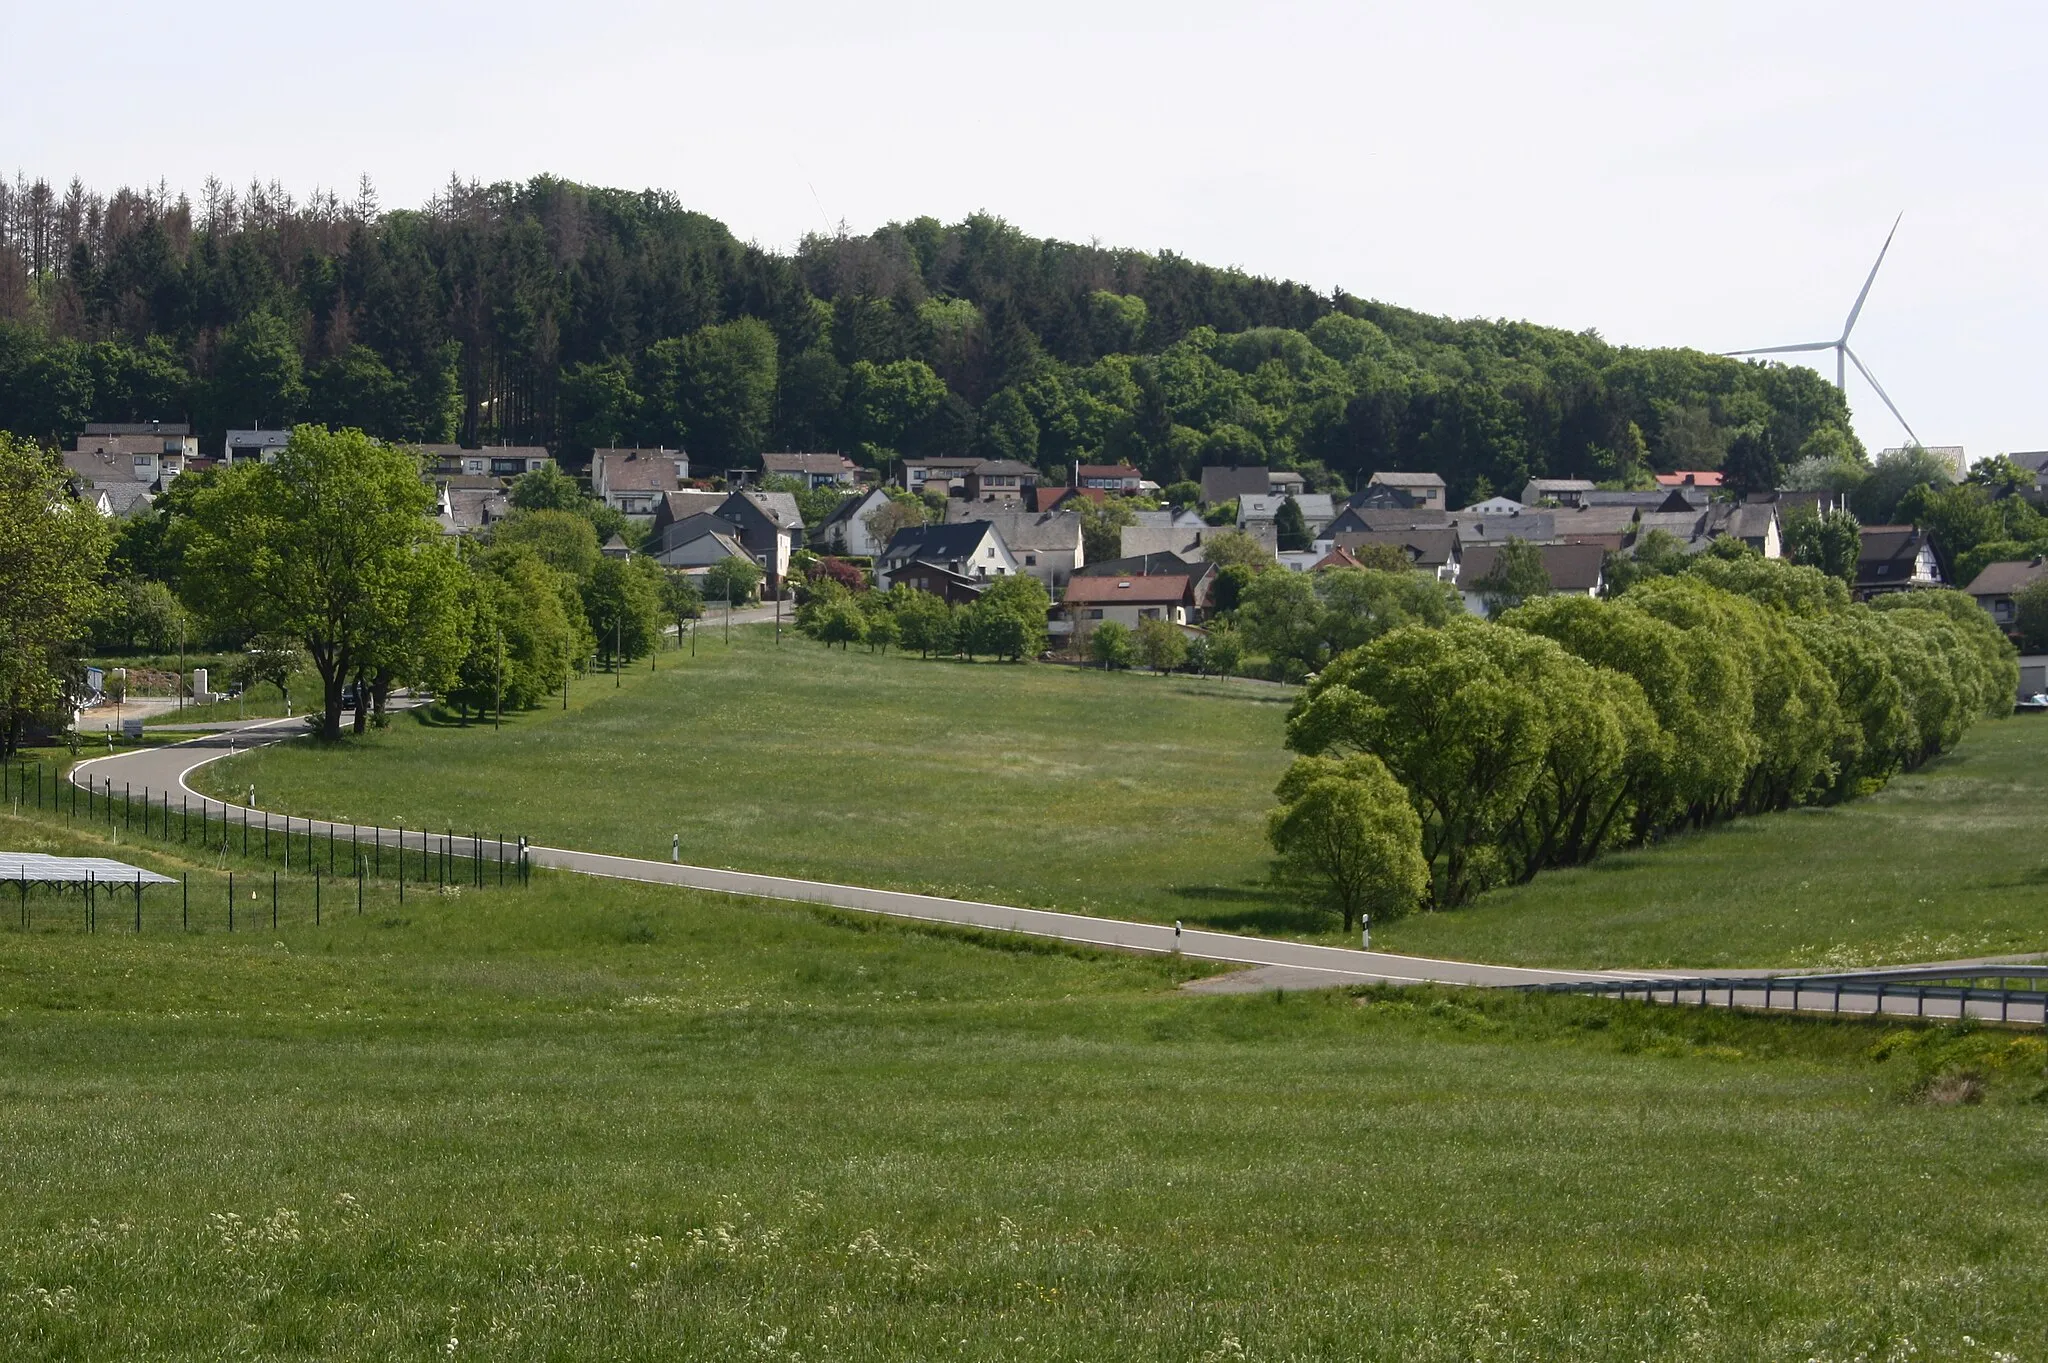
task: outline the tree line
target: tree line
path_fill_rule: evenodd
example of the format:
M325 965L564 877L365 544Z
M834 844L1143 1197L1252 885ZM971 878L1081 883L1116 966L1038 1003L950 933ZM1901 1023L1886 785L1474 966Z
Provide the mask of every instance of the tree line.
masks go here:
M1777 461L1860 459L1841 394L1810 370L1740 362L1680 349L1640 350L1532 323L1452 320L1155 253L1038 239L986 214L948 225L925 217L860 235L811 236L786 255L750 245L667 194L599 189L543 177L523 184L451 184L421 209L383 210L370 187L298 203L276 186L207 187L201 196L0 182L0 426L42 441L65 441L90 420L192 419L213 443L226 428L313 422L398 440L546 444L573 462L597 445L684 445L703 468L752 467L763 448L840 449L875 467L897 457L969 453L1021 459L1055 475L1072 461L1131 463L1165 486L1218 462L1299 468L1320 487L1355 486L1374 468L1435 469L1461 503L1545 474L1641 483L1653 469L1714 468L1764 449Z
M1284 867L1315 886L1348 926L1354 913L1456 907L1493 885L1527 880L1545 868L1584 864L1604 851L1751 814L1856 798L1951 748L1978 717L2009 713L2018 679L2015 651L1973 599L1952 590L1899 593L1852 605L1841 583L1816 569L1733 550L1696 557L1685 571L1648 577L1612 599L1536 595L1490 622L1461 614L1435 623L1389 612L1375 638L1336 656L1310 681L1288 718L1287 745L1300 755L1283 782L1269 830Z

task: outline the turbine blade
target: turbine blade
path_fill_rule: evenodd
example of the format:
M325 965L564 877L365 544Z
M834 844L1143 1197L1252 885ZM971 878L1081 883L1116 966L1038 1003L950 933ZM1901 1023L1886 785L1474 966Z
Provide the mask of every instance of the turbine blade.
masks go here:
M1846 344L1863 307L1879 270L1903 216L1901 212L1894 224L1846 320L1840 341Z
M1834 349L1838 342L1816 342L1765 348L1739 350L1734 352L1723 352L1723 357L1736 357L1760 355L1790 353L1813 352Z
M1844 351L1853 365L1870 384L1916 445L1923 447L1925 442L1921 442L1903 415L1871 372L1855 354L1845 346Z

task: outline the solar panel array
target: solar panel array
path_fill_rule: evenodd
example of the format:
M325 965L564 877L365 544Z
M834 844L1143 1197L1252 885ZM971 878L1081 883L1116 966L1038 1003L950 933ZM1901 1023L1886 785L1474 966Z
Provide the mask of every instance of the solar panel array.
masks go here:
M94 857L62 857L39 853L0 851L0 883L26 881L45 884L93 882L131 886L139 882L144 885L177 883L173 878L111 859Z

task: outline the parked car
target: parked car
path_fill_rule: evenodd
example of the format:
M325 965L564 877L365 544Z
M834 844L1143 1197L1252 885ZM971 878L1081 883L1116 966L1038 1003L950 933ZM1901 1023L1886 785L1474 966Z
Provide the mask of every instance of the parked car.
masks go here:
M2029 712L2048 711L2048 693L2037 693L2020 699L2016 704L2015 709L2019 712Z

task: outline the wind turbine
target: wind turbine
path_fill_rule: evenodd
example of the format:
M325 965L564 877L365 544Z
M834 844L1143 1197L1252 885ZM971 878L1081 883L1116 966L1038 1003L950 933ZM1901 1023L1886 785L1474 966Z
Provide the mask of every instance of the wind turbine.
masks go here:
M1729 357L1738 357L1817 352L1831 350L1836 354L1838 390L1846 390L1846 366L1852 364L1876 392L1916 445L1921 443L1909 424L1875 377L1849 346L1849 339L1903 215L1903 211L1895 222L1848 316L1838 340L1725 352Z

